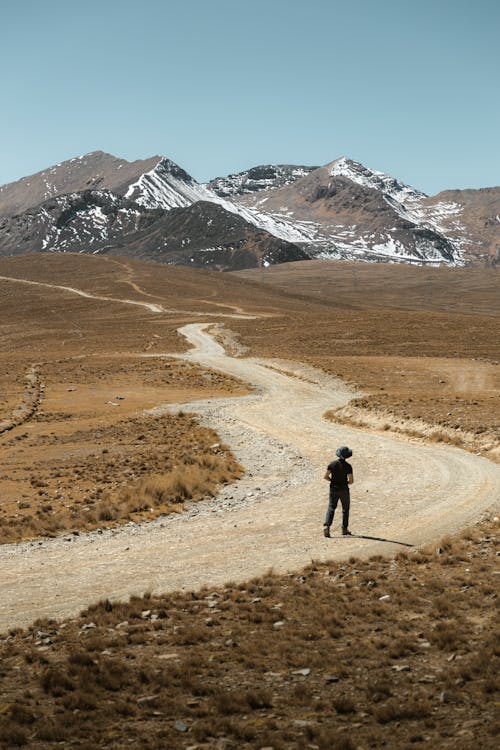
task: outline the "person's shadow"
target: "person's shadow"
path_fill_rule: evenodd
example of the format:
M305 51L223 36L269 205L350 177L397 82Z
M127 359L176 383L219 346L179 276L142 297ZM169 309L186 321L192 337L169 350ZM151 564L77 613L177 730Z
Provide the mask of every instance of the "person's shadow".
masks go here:
M415 546L409 543L401 542L403 541L394 540L359 534L351 533L352 534L333 537L339 539L339 538L346 539L350 538L363 539L382 542L391 543L411 548Z

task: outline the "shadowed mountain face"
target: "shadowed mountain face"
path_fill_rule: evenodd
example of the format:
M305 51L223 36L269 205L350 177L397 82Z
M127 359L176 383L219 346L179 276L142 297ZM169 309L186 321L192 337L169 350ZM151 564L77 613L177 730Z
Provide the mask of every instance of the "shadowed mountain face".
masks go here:
M295 260L303 260L309 257L301 248L271 235L215 203L199 201L188 206L167 211L160 209L148 209L130 200L118 197L109 191L90 190L50 199L39 206L16 216L0 218L0 256L45 251L102 254L116 254L179 265L214 268L218 270L235 270Z
M321 168L287 165L265 165L200 184L171 160L158 156L132 163L98 151L70 160L0 188L0 253L4 255L44 251L63 251L124 254L167 262L229 270L310 258L325 258L455 265L480 262L494 264L500 259L500 188L445 192L431 198L391 177L343 157Z

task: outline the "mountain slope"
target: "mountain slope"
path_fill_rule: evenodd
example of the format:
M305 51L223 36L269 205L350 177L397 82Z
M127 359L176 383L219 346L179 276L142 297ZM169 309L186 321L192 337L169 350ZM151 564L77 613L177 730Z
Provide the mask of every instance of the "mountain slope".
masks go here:
M488 265L500 263L500 186L473 190L452 190L444 191L433 197L426 197L413 209L422 221L432 222L437 229L461 249L463 256L473 262L480 261Z
M61 163L33 175L25 177L15 182L0 186L0 216L17 214L36 206L53 197L90 189L111 190L118 195L123 194L130 184L144 173L152 170L162 157L153 157L131 163L100 151L96 151Z
M460 263L459 250L429 223L423 222L405 207L405 203L422 199L424 195L388 176L369 170L361 164L342 158L314 171L290 185L251 196L241 196L233 199L235 203L276 219L282 219L299 227L309 234L311 249L320 257L402 261L424 263Z
M128 162L100 151L96 151L61 163L36 174L0 187L0 216L17 214L40 204L50 198L88 190L108 190L119 196L131 199L146 207L170 208L189 205L197 200L206 199L208 194L206 188L198 183L172 161L164 157L156 156L143 160Z
M89 190L53 198L37 207L16 216L0 218L0 256L42 251L91 253L95 254L110 253L175 264L214 268L221 270L235 270L282 262L307 259L307 253L295 245L273 236L213 202L201 201L167 211L163 209L148 209L126 198L120 198L109 191Z

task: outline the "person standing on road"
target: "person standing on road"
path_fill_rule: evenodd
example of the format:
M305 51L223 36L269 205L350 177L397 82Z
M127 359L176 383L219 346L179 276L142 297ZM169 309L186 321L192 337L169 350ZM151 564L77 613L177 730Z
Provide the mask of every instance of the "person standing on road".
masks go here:
M336 450L337 459L331 462L328 466L324 478L330 482L329 503L323 529L325 537L330 538L330 529L339 500L342 506L342 535L352 535L348 529L350 502L350 494L349 485L353 484L353 469L346 459L352 456L352 450L346 446L342 446Z

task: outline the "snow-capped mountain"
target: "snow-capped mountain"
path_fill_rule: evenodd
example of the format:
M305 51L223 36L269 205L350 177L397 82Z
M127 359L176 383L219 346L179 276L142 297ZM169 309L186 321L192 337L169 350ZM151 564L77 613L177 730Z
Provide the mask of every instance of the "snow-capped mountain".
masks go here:
M149 208L162 208L166 210L181 207L186 207L199 200L215 200L213 193L203 185L196 182L190 175L169 159L163 157L151 170L140 175L138 179L129 186L125 194L126 198L133 200L140 205Z
M266 165L201 184L168 158L158 156L130 163L99 151L70 160L0 188L0 254L40 251L109 252L172 262L228 269L313 257L435 264L460 265L489 257L490 263L500 258L500 187L474 191L450 191L431 198L390 176L343 157L319 168L288 165Z
M308 252L318 257L434 264L460 265L477 261L479 257L495 262L495 258L500 258L500 239L494 216L500 211L500 188L492 188L481 191L457 191L432 198L381 172L370 170L358 162L342 157L287 186L271 191L233 197L233 202L278 221L288 222L309 236ZM478 194L488 192L489 205ZM482 217L478 222L477 205L481 205ZM476 218L469 209L475 204ZM491 238L491 227L497 238Z

